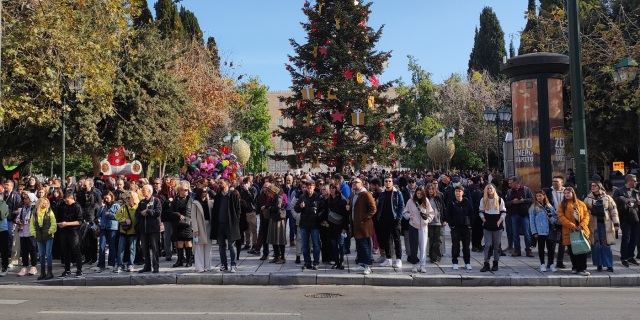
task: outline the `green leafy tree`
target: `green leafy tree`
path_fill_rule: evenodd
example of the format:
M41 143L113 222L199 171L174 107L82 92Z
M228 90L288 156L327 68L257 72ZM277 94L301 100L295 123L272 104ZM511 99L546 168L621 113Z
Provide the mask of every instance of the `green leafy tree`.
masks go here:
M480 71L487 70L492 77L503 77L500 71L500 65L503 59L506 55L504 33L500 25L498 18L490 7L485 7L480 15L480 27L477 31L474 40L474 46L470 55L469 66L468 72L474 71Z
M158 0L154 6L156 13L157 26L164 38L179 38L185 35L185 30L176 5L172 0Z
M246 82L241 84L237 89L241 100L230 109L231 113L232 128L242 133L242 139L250 143L251 149L251 156L246 165L249 172L262 172L267 170L266 162L268 151L273 148L270 139L271 132L269 124L271 120L268 108L267 94L268 88L260 83L258 78L253 78Z
M391 165L397 158L394 143L389 140L396 133L395 114L392 109L393 99L384 96L393 83L380 83L378 78L384 68L385 63L391 56L390 52L376 50L375 46L382 34L382 27L376 30L368 26L371 3L363 4L349 0L320 0L314 5L306 2L302 10L309 20L301 25L308 34L306 43L301 44L291 39L295 55L289 57L286 67L292 78L292 97L282 98L286 105L281 111L283 116L292 120L293 126L280 128L276 131L284 140L292 143L295 153L287 158L292 167L300 167L305 163L336 162L336 168L339 172L347 165L361 166L365 162L374 161L383 165ZM350 119L356 110L365 116L361 125L355 125ZM284 158L281 154L273 158ZM372 100L369 108L370 96Z

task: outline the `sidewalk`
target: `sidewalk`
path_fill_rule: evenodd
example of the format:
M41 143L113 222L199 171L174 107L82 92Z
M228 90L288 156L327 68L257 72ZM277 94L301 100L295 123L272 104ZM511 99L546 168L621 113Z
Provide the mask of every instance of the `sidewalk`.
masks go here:
M448 230L445 235L446 241L446 253L441 262L437 264L427 263L428 273L411 273L411 264L406 262L406 255L403 251L403 267L398 269L387 267L380 267L375 262L372 274L365 276L361 273L354 273L355 263L355 243L352 241L352 253L345 257L345 270L333 270L329 264L320 264L319 270L302 270L302 264L295 264L295 248L287 247L286 264L279 265L259 260L259 255L248 255L245 250L241 252L237 273L219 273L217 267L220 262L217 245L213 246L212 255L214 271L202 273L195 273L192 268L171 268L176 258L169 262L161 258L160 274L113 273L109 270L97 273L90 270L91 266L86 266L84 270L85 276L80 278L70 277L62 279L55 278L47 281L36 281L37 276L17 277L20 267L16 266L6 277L0 278L0 285L44 285L67 286L110 286L133 285L179 284L242 285L361 285L384 286L515 286L622 287L640 286L640 267L634 265L627 269L619 263L619 243L614 246L614 272L597 272L589 259L588 263L591 276L586 277L571 274L571 264L567 253L564 261L567 268L554 272L540 272L537 248L533 248L534 257L500 257L500 271L480 273L484 257L482 253L471 253L471 264L474 270L466 270L460 257L461 270L452 270L450 251L452 247ZM54 261L54 276L60 275L63 269L59 261ZM503 233L503 248L506 248L506 233Z

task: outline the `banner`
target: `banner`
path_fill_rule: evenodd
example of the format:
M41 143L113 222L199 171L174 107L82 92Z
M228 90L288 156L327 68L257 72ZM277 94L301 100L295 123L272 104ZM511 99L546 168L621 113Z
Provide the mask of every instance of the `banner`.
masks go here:
M534 78L511 82L513 124L514 128L513 135L514 163L516 175L520 180L522 184L534 190L539 189L541 185L540 147L539 138L538 113L538 83Z
M550 139L551 139L550 146L552 173L552 177L559 175L564 176L566 171L565 146L564 124L563 103L563 92L562 87L563 83L561 79L549 78L548 80L548 96Z

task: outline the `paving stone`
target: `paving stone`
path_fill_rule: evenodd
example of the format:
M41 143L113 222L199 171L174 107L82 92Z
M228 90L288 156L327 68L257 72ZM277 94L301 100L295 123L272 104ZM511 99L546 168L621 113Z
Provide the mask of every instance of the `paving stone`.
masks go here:
M305 271L307 272L295 273L274 273L270 274L269 281L269 285L317 285L317 273L313 272Z

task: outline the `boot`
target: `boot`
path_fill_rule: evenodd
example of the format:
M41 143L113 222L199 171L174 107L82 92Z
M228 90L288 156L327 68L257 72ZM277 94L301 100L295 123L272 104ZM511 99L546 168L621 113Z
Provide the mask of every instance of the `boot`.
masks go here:
M520 257L521 255L521 251L519 250L514 249L512 255L510 256L515 257Z
M41 272L40 276L36 279L39 280L45 280L47 276L47 273L45 271L45 265L43 264L41 264L41 269L40 267Z
M175 268L184 266L184 248L178 248L177 251L178 251L177 256L178 256L177 261L172 267Z
M47 274L45 279L48 280L53 279L54 277L52 270L52 265L48 265L47 268ZM44 275L44 272L43 273Z
M186 255L186 262L185 267L192 267L192 261L191 263L192 255L192 249L191 247L187 247L186 249L185 247Z
M485 262L483 268L479 271L481 272L485 272L490 271L490 266L488 262Z
M498 271L499 267L498 266L498 261L493 261L493 265L491 269L491 271Z

